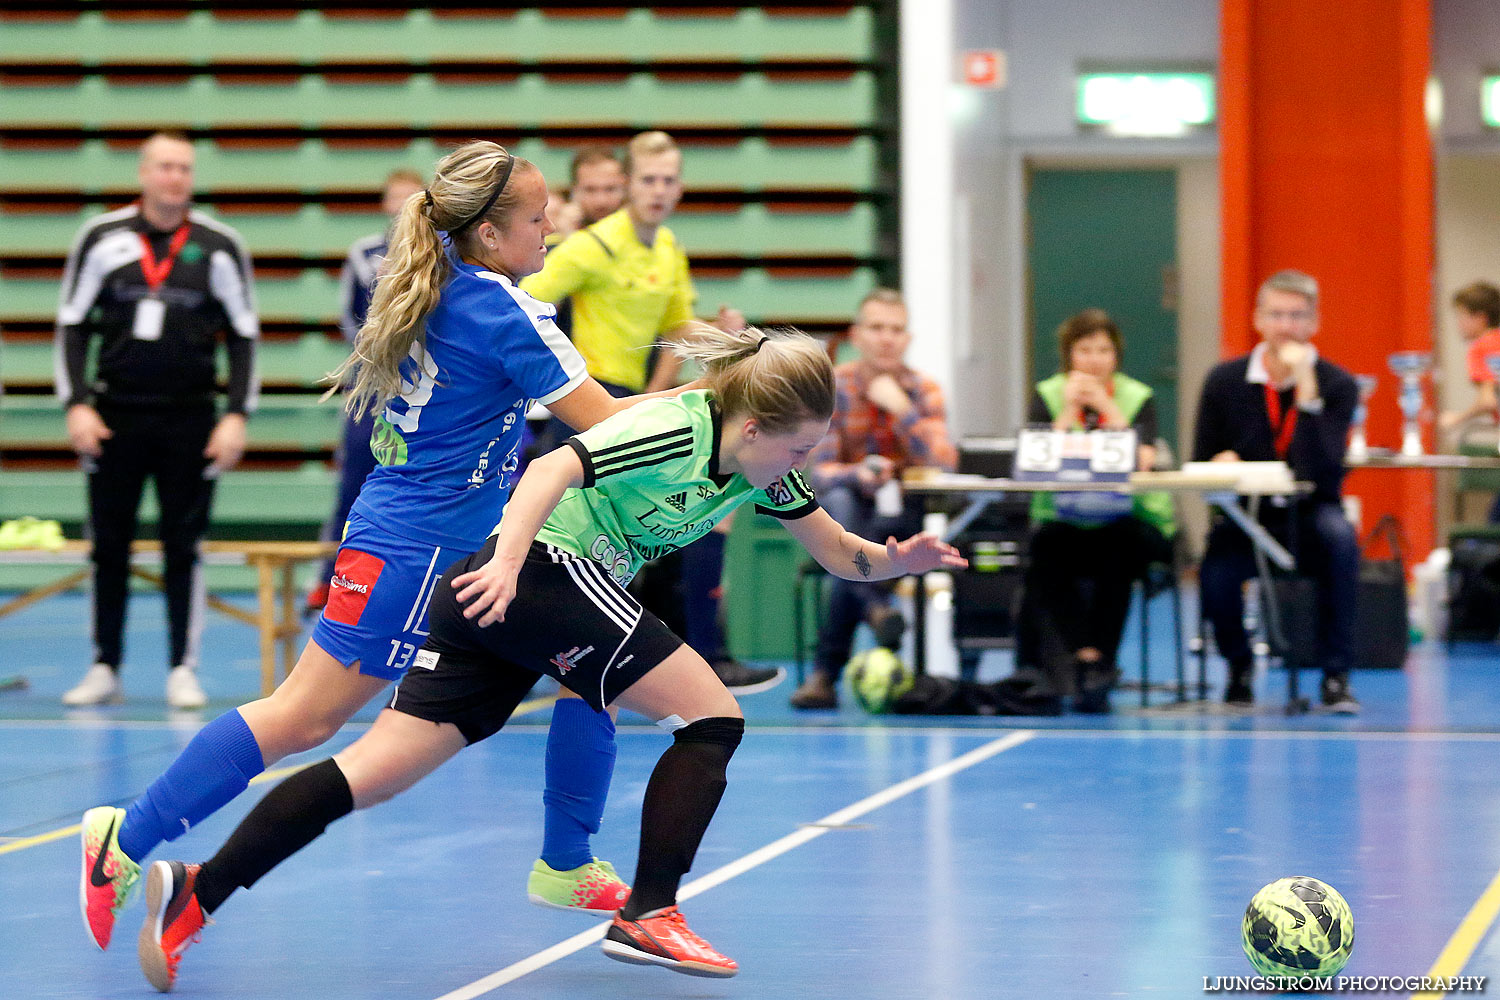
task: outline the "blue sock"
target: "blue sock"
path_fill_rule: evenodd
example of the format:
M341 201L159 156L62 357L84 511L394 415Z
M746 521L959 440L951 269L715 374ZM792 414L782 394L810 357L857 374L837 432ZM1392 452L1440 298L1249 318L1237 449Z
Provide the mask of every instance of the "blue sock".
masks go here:
M565 871L587 864L593 857L589 837L599 830L616 756L615 725L607 712L597 712L579 698L562 698L555 703L545 756L544 829L541 859L555 870Z
M238 710L229 711L203 727L166 771L130 806L117 834L119 847L138 864L163 840L174 840L246 789L249 780L264 770L260 748Z

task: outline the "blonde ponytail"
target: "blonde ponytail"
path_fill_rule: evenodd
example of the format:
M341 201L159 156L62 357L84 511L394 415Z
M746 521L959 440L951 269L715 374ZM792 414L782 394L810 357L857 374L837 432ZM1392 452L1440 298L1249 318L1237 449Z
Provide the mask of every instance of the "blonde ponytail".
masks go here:
M795 330L762 330L753 326L731 333L705 323L692 323L684 334L666 344L680 359L697 361L705 371L704 379L725 413L753 418L769 433L784 433L809 419L828 420L834 411L835 393L832 366L824 347L812 337Z
M425 320L437 305L450 272L441 234L446 231L461 256L473 243L479 222L488 221L503 231L518 200L511 178L535 166L492 142L475 140L460 147L439 161L431 187L408 198L394 221L387 254L376 283L366 321L357 336L352 354L325 379L333 385L324 398L348 383L345 408L356 419L381 409L406 390L400 367L425 340Z

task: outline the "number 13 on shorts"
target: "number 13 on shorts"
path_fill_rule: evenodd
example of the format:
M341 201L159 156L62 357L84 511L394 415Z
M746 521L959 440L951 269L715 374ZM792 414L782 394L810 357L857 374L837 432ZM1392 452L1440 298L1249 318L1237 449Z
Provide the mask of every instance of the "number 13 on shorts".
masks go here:
M401 670L405 670L418 648L415 644L397 639L390 640L391 650L386 662L386 666Z

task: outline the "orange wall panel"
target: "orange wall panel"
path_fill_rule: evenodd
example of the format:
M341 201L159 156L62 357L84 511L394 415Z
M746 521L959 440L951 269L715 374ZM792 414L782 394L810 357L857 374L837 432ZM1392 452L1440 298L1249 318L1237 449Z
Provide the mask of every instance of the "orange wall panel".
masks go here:
M1251 325L1254 291L1261 279L1281 268L1296 268L1316 276L1323 290L1320 352L1353 372L1380 377L1367 428L1372 445L1396 446L1401 432L1396 383L1385 362L1390 352L1432 348L1433 194L1432 148L1423 108L1430 55L1430 0L1344 0L1332 5L1289 0L1224 0L1221 8L1220 115L1224 244L1222 348L1226 357L1247 352L1258 339ZM1428 473L1369 471L1352 475L1348 489L1364 499L1366 525L1383 513L1398 513L1421 559L1433 543L1434 481Z

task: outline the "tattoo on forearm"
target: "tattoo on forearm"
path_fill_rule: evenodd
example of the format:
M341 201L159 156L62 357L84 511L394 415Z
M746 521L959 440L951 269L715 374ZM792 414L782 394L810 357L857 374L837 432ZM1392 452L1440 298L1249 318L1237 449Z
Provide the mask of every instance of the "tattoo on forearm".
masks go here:
M872 568L870 561L865 552L861 550L856 555L853 561L856 568L862 577L868 578L871 574Z

